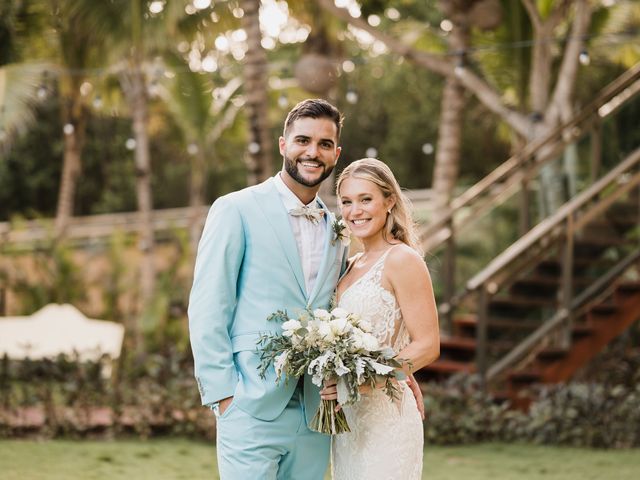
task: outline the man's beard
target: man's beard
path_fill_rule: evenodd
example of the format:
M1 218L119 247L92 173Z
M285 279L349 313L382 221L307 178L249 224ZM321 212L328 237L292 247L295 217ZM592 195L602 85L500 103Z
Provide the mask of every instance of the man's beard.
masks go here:
M318 185L331 175L334 167L327 168L325 164L316 159L306 159L309 161L313 161L318 163L323 166L324 170L322 174L315 180L308 180L303 177L299 172L297 166L297 162L291 159L285 155L284 158L285 171L297 182L307 187L314 187Z

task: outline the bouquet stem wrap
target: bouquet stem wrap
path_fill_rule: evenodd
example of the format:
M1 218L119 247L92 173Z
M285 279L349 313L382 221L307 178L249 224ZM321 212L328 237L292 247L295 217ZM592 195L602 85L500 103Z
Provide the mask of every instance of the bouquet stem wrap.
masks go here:
M338 404L336 400L322 400L319 407L309 426L310 429L320 433L335 435L352 431L350 430L344 411L341 409L336 412L336 408Z

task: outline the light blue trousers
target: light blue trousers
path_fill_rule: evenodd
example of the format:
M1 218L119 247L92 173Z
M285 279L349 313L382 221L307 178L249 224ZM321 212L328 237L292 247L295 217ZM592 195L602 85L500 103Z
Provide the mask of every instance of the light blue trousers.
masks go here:
M217 420L217 451L218 467L221 480L323 480L326 471L330 453L330 436L311 431L306 425L304 407L301 389L297 388L281 415L272 421L265 421L254 418L235 406L233 402Z

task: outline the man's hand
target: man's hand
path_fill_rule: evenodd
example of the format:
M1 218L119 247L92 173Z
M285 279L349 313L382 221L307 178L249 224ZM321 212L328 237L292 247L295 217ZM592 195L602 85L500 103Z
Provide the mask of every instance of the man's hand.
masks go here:
M224 399L220 400L219 405L219 415L223 415L226 410L232 402L234 397L232 396Z
M425 418L425 410L423 396L422 392L418 383L413 375L409 375L406 381L412 392L415 398L417 405L417 407L423 421Z

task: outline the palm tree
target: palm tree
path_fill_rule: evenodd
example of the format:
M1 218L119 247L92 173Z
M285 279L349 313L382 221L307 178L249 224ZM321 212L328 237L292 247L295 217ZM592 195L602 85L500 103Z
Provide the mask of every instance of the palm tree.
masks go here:
M241 0L240 5L244 13L241 20L241 24L247 35L248 50L244 59L243 73L244 79L244 94L249 130L249 143L247 155L247 183L251 185L261 182L270 176L272 172L272 141L268 121L268 91L267 87L268 73L268 62L266 52L261 43L262 39L259 17L260 0Z
M85 0L48 0L51 9L52 27L56 37L60 64L58 79L58 89L61 102L61 112L64 129L64 142L63 165L57 206L55 228L57 236L62 236L73 213L75 192L82 165L81 155L84 144L89 107L81 89L87 78L86 73L96 55L98 46L102 44L107 33L100 27L100 21L90 14L93 2Z
M23 128L33 119L32 106L45 96L47 86L42 82L56 82L57 92L60 97L62 122L64 126L64 143L62 173L58 197L55 226L56 236L62 236L73 213L74 199L77 180L81 169L81 158L88 112L88 107L80 88L86 80L86 71L93 63L97 48L102 42L106 33L97 19L91 15L92 2L88 0L40 0L31 3L17 16L16 21L27 22L20 28L24 33L24 37L16 40L25 54L55 59L53 63L21 63L5 69L6 89L16 90L18 96L8 96L6 101L1 101L5 114L2 120L7 131Z
M129 53L126 58L126 65L121 71L119 77L120 83L130 108L132 119L132 128L135 140L134 157L136 177L136 194L140 219L139 245L142 256L140 283L142 301L145 306L149 305L155 288L155 278L154 249L155 241L152 214L153 206L151 184L151 162L147 127L148 121L148 99L147 82L143 63L145 59L145 46L143 40L143 0L131 0L130 5L130 30L128 38L130 43Z
M93 14L109 27L110 34L110 59L118 73L118 78L132 117L132 131L135 142L134 157L136 176L136 194L140 219L139 244L142 257L140 276L141 301L145 310L151 303L155 288L155 278L154 249L155 243L153 223L152 168L148 128L150 99L148 85L159 80L156 59L165 52L174 48L173 42L179 37L195 35L203 18L211 13L211 9L204 9L192 15L185 15L184 3L176 0L167 2L161 12L149 16L146 0L112 0L108 2L95 2Z
M0 147L8 148L15 137L25 132L30 124L34 121L34 106L38 100L38 88L44 72L53 70L53 65L42 63L17 63L0 66Z
M202 209L205 203L205 194L204 187L207 174L207 165L215 164L215 145L222 134L234 121L240 108L229 101L240 89L242 82L240 78L234 78L222 89L224 93L215 102L211 94L212 83L209 77L190 70L180 54L166 54L167 65L175 71L175 75L161 95L173 115L173 119L182 131L191 162L189 203L190 209L189 234L191 251L194 256L201 231Z

